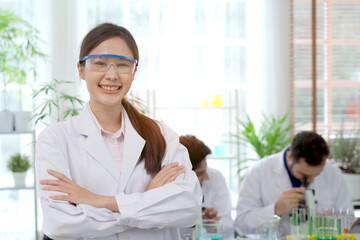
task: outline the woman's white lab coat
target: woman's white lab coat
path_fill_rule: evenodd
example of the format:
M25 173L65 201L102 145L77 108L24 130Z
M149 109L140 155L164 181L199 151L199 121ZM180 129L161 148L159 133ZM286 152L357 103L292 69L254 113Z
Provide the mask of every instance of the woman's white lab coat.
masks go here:
M252 234L256 233L256 229L263 223L262 217L273 216L275 203L280 199L282 192L292 188L290 180L284 164L283 156L284 152L282 152L266 157L258 162L248 171L240 188L237 209L237 217L235 221L235 226L238 226L244 234ZM338 208L342 207L346 207L350 209L351 214L353 214L353 205L341 172L339 168L327 162L322 172L316 177L314 182L307 188L316 190L314 198L317 202L316 206L318 211L331 210L332 207ZM281 217L280 224L280 234L283 236L289 234L290 228L290 223L289 214L285 214Z
M43 212L43 230L45 234L54 239L140 239L155 240L180 239L178 228L192 226L201 215L201 189L195 174L191 169L191 165L186 148L179 144L178 135L163 124L160 124L167 144L165 155L162 164L164 166L176 161L186 166L186 172L178 177L175 181L158 188L145 192L151 178L144 168L144 161L138 164L139 158L145 143L132 126L126 113L123 108L125 122L123 162L121 172L112 157L100 133L91 116L90 110L86 106L79 116L73 117L64 122L52 125L43 131L38 138L36 146L36 180L55 178L47 173L46 169L52 169L65 175L79 185L96 194L111 196L115 196L120 212L113 212L104 208L97 208L83 204L74 205L66 201L60 201L52 200L47 196L61 193L44 191L37 185L38 192Z

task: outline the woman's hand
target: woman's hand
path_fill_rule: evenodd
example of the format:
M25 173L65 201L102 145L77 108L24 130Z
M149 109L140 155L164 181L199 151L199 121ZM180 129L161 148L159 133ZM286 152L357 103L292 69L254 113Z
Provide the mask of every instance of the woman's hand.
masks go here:
M40 184L45 186L42 186L42 190L47 191L54 191L58 192L65 193L65 195L53 195L48 197L54 200L60 200L67 201L71 202L75 204L85 204L100 208L107 208L113 211L118 211L116 201L114 197L98 195L91 192L83 188L72 181L64 175L48 168L47 172L53 176L58 179L48 179L40 180ZM116 209L115 210L113 204L115 200ZM111 202L112 208L109 208Z
M217 215L218 213L218 211L213 208L205 208L202 213L202 219L209 219L220 220L221 217Z
M168 165L161 169L158 173L151 181L146 190L146 191L163 186L166 184L171 182L175 180L180 174L185 172L185 168L184 165L178 166L178 162L175 162Z

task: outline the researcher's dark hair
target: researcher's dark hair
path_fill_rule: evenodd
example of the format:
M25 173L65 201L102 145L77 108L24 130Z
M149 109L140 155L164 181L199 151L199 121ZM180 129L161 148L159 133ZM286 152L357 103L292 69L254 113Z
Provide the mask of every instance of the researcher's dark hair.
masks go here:
M329 149L328 145L324 139L320 135L315 132L309 131L304 131L297 134L292 141L290 149L292 158L295 164L302 158L304 158L307 164L313 166L317 166L322 164L326 159L329 155Z
M208 146L204 144L204 142L196 138L195 136L191 135L182 135L184 136L180 136L180 143L186 147L189 153L190 158L193 168L191 169L196 169L200 163L201 161L205 159L207 155L211 154L211 150Z
M164 137L158 124L150 118L142 114L130 103L123 97L122 104L126 111L133 126L138 133L146 142L139 161L145 161L145 168L147 172L153 176L161 170L161 164L164 154L165 154L166 144ZM81 67L84 67L84 62L80 61L86 56L96 47L101 43L106 40L114 37L118 37L124 40L131 51L135 59L139 62L139 54L137 45L135 40L129 31L123 27L109 23L103 23L92 29L84 38L81 45L79 57L79 63Z

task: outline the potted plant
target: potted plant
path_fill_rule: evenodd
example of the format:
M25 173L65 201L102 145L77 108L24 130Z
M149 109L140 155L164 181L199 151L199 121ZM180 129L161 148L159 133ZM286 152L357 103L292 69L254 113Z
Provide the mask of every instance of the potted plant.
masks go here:
M23 187L25 186L25 182L27 171L31 166L29 158L27 155L23 155L19 152L12 155L7 163L7 167L13 174L15 185L17 187Z
M0 131L5 132L20 131L28 131L22 120L23 119L27 120L29 113L25 113L21 111L14 114L8 110L7 87L11 84L18 85L19 95L21 95L21 86L22 86L28 83L28 77L37 75L35 69L36 58L45 56L39 49L38 44L40 40L39 37L39 31L37 30L30 24L11 12L0 8L0 44L1 48L0 55L0 68L2 83L2 95L3 109L0 113L0 118L1 122ZM20 109L22 109L22 103L20 97ZM27 121L25 121L26 126Z
M240 176L241 171L246 169L249 161L256 161L261 159L266 156L282 151L285 147L289 145L292 139L291 134L290 134L293 128L292 124L287 124L286 121L288 113L281 117L276 117L272 115L267 116L263 113L263 119L258 130L256 130L253 122L249 116L247 116L247 121L237 120L241 130L238 134L231 134L239 144L243 142L247 145L250 145L257 156L257 158L239 157L238 163L238 173Z
M338 164L339 168L342 170L344 177L346 183L353 200L359 200L360 198L360 142L360 130L350 132L345 134L343 125L334 139L330 141L331 154L330 157L334 162Z

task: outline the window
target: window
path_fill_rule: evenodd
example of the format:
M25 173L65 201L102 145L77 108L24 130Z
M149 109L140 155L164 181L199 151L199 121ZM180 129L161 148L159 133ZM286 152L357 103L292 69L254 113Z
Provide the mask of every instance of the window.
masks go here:
M360 26L360 0L354 0L343 1L337 0L322 0L317 2L316 7L316 36L317 80L316 84L317 106L317 113L316 117L317 129L324 137L328 138L337 133L343 124L345 129L352 130L359 127L360 114ZM293 49L294 93L295 125L296 131L305 130L312 130L311 119L312 110L311 79L311 1L301 0L293 0Z
M103 1L93 1L87 7L88 30L101 22L113 22L124 26L129 29L136 39L140 49L140 62L138 75L135 82L158 87L191 84L210 86L215 89L221 84L233 85L245 81L245 1L237 0L219 1L207 1L201 0L172 2L161 0L150 1L146 0L137 0L133 1L125 0L111 3L112 8L108 7L111 2Z

